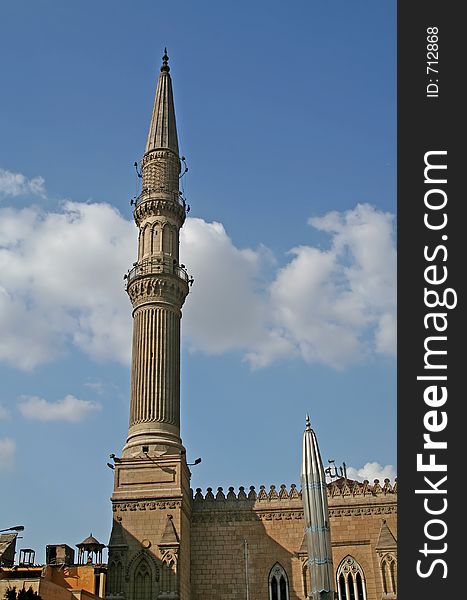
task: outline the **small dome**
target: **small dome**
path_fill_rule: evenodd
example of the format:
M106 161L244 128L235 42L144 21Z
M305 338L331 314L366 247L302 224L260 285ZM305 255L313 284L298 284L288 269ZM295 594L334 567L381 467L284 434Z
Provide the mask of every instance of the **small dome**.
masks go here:
M86 546L89 547L94 546L101 547L105 547L105 545L100 543L97 539L93 537L91 533L88 537L79 544L76 544L78 548Z

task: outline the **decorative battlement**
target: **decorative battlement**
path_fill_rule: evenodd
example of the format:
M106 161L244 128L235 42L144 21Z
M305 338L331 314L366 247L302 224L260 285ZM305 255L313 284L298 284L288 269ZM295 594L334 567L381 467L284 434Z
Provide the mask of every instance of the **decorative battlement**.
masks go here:
M200 488L197 488L192 500L192 519L194 524L199 524L212 522L263 521L304 520L304 512L301 491L293 483L288 490L286 485L282 484L279 488L272 484L268 490L262 484L257 492L253 485L247 491L242 485L237 492L230 486L226 494L220 486L215 493L212 488L208 488L204 496ZM331 518L368 515L389 515L397 512L397 479L392 486L388 478L382 486L377 478L372 485L367 481L359 482L342 478L327 484L327 491L329 502L329 514Z
M236 494L233 487L229 487L227 493L219 486L214 494L212 487L208 487L204 496L201 488L197 488L193 498L194 510L198 503L212 503L245 502L256 503L278 501L301 500L302 492L292 483L288 491L286 484L281 484L278 490L275 485L271 485L268 492L263 484L257 493L255 486L250 486L248 493L242 485ZM376 478L371 485L367 479L363 482L341 478L327 484L327 498L346 497L369 496L374 497L392 495L397 495L397 477L392 486L390 480L386 478L382 486Z

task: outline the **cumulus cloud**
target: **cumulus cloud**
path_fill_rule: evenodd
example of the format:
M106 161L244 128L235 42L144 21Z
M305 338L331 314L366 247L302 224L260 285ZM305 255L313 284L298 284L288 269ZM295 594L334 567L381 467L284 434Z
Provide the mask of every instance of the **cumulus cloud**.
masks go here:
M113 359L127 365L129 359L131 332L131 309L123 287L122 274L136 254L136 228L109 205L66 202L58 212L44 212L38 207L29 207L21 210L10 208L0 209L0 267L2 274L0 290L0 359L14 366L27 370L60 356L66 348L67 342L76 346L95 359Z
M56 402L48 402L47 400L34 396L22 396L19 401L18 407L22 415L28 419L46 422L55 421L70 422L75 423L83 421L89 413L100 410L101 406L97 403L86 400L81 400L71 395L67 395L65 398Z
M271 251L259 245L256 249L236 247L221 223L209 223L199 218L188 218L181 234L181 257L195 281L183 310L183 332L185 341L192 350L218 354L233 350L240 352L253 368L266 367L278 361L296 358L340 369L378 354L393 355L395 351L395 291L396 257L393 235L393 217L365 203L345 212L332 212L310 220L310 225L328 235L330 245L325 249L304 245L290 249L286 264L277 270ZM0 360L26 371L61 356L74 345L95 360L114 360L128 366L131 346L131 306L123 288L122 274L137 256L137 234L135 225L108 204L67 202L54 212L46 212L37 207L0 209Z
M396 254L393 235L393 216L366 204L361 204L344 213L331 212L319 218L310 219L310 225L330 236L329 249L324 250L309 246L295 247L290 252L291 259L267 284L259 278L264 263L270 256L263 250L240 250L235 247L222 225L191 218L182 234L183 250L191 271L195 273L196 284L186 306L185 334L193 347L209 352L218 352L239 348L253 367L265 367L278 360L298 356L309 363L320 363L339 369L378 353L390 355L395 354L396 283Z
M382 483L387 478L393 483L397 475L396 471L393 465L382 466L376 462L368 462L362 468L347 467L347 478L359 481L367 480L372 484L376 478Z
M0 470L7 470L13 466L16 447L15 442L10 438L7 437L0 439Z
M263 336L267 325L264 312L264 289L261 288L258 275L260 265L267 255L265 250L238 249L228 236L222 224L216 222L208 223L198 218L188 219L181 233L182 256L189 267L189 271L195 275L195 282L185 307L183 323L184 333L189 340L192 347L210 353L219 353L234 349L244 350L254 344L257 338Z
M43 178L39 176L29 179L20 173L15 173L4 169L0 169L0 198L13 197L29 195L34 195L42 197L46 196L45 188L44 184L45 182Z

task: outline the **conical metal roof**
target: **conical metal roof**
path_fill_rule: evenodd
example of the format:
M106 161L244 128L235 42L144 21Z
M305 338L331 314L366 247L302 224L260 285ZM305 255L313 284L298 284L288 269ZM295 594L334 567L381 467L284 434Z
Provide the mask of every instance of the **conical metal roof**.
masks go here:
M156 149L167 149L171 150L178 156L179 154L177 132L175 115L171 77L169 73L167 50L165 49L156 92L152 116L146 145L145 154Z

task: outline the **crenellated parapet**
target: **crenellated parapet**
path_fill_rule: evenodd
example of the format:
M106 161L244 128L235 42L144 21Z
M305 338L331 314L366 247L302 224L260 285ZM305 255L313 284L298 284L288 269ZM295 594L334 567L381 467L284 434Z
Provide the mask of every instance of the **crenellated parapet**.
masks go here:
M263 484L257 489L251 485L248 490L240 486L237 493L232 486L226 492L219 486L216 491L209 487L204 494L200 488L196 489L192 499L193 521L198 522L217 520L225 521L303 519L302 493L294 483L288 488L284 483L278 487L271 485L268 490ZM385 479L383 486L376 478L372 485L368 481L360 482L342 478L328 484L327 489L330 517L370 514L385 515L396 512L397 490L397 479L392 485L389 479Z
M216 502L220 503L248 501L252 502L293 501L301 500L302 493L295 484L291 484L289 490L285 484L281 484L278 488L271 484L268 491L265 485L261 485L258 492L254 486L250 486L248 492L242 485L236 494L234 487L229 487L226 494L222 487L218 487L215 493L212 488L208 487L204 496L201 488L197 488L193 498L194 506L198 503ZM372 485L367 479L363 482L341 478L327 484L327 495L329 499L351 496L351 497L366 496L376 497L390 495L397 495L397 478L392 485L389 479L385 479L382 487L379 480L375 479Z

